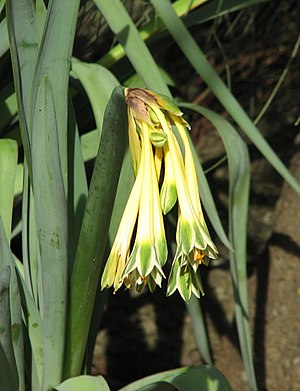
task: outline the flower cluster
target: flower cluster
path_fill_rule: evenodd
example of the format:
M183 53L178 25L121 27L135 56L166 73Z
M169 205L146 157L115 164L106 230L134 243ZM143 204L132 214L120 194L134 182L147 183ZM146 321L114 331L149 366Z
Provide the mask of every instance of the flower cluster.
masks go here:
M167 260L168 253L163 216L169 212L178 200L178 216L176 234L177 248L168 280L167 295L171 295L177 289L185 301L189 301L192 293L198 297L203 292L198 267L202 264L208 265L209 259L217 258L217 250L209 234L201 208L197 178L189 139L185 130L190 127L183 118L180 110L171 99L148 90L136 88L126 88L125 97L128 108L128 122L129 144L132 164L136 179L123 214L117 234L102 276L101 287L113 287L116 292L123 284L128 288L134 286L138 292L147 286L152 293L158 284L159 288L165 275L163 267Z

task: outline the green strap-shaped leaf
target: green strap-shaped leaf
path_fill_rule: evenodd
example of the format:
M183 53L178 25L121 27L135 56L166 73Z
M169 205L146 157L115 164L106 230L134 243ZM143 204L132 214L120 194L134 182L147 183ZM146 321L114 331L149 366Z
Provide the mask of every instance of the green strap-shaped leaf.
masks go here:
M189 315L190 315L196 342L199 352L204 363L212 365L213 361L212 359L208 334L201 306L201 300L198 300L195 295L191 295L191 299L186 305Z
M247 272L246 268L247 262L246 248L248 208L249 198L250 166L250 161L247 146L234 128L223 117L212 111L199 106L188 104L183 105L193 110L206 117L217 129L223 141L227 155L229 171L229 238L234 250L230 252L230 263L235 305L236 319L242 355L248 377L251 390L257 389L252 357L252 352L250 336L248 309L247 276Z
M29 171L31 174L30 126L31 93L35 67L38 51L38 42L35 21L35 14L33 2L29 0L6 0L6 7L7 22L10 44L11 57L18 108L21 135L26 159L28 164Z
M210 64L202 51L194 39L185 26L181 19L178 18L169 0L151 0L151 1L168 30L188 60L205 82L213 93L239 126L265 157L290 185L300 194L300 185L291 174L258 130L235 98L231 93L217 73Z
M108 230L123 156L127 131L127 109L124 98L123 88L116 87L107 106L104 116L102 135L92 177L82 225L77 250L71 281L68 312L67 339L64 373L64 378L76 376L80 373L82 365L94 300L103 259L104 252L108 234Z
M9 293L10 279L10 268L8 265L0 269L0 369L1 367L0 376L0 391L15 391L19 389L18 381L18 377L13 349L11 328L10 307Z
M22 323L21 304L18 282L16 274L14 261L8 242L1 217L0 218L0 270L8 266L10 270L9 300L10 312L9 317L10 315L11 340L14 354L14 360L15 362L18 381L18 388L15 390L25 391L25 383L24 360L24 348Z
M47 9L47 13L43 35L40 45L39 53L35 71L35 78L33 82L32 93L32 106L31 118L33 118L36 99L41 81L46 74L49 78L53 92L55 109L57 121L57 130L59 142L60 158L63 175L64 185L67 186L67 168L68 164L67 159L67 136L68 90L71 52L73 46L77 17L80 0L71 0L67 1L55 0L50 0Z
M68 168L68 195L67 199L68 209L69 235L68 243L69 245L69 267L70 273L72 269L79 237L80 229L84 212L88 192L88 188L85 168L81 148L79 134L75 116L75 114L71 99L69 99L69 112L68 119L69 117L68 126L69 130L68 143L68 154L69 152L68 161L69 161Z
M130 61L147 86L158 92L169 95L169 91L157 66L146 45L141 38L137 29L127 12L123 4L120 0L94 0L94 2L99 9L109 25L111 29L116 36L123 47ZM148 84L151 79L151 86Z
M157 17L153 17L150 21L141 27L138 31L140 36L142 40L146 41L148 39L154 34L159 31L163 28L163 24L161 20ZM120 60L125 54L124 50L121 44L115 46L100 59L99 64L100 64L106 67L110 67L116 62ZM197 7L204 2L208 0L195 0L191 2L190 0L178 0L173 3L174 10L178 16L184 15L188 12Z
M92 107L97 129L99 132L99 141L100 139L104 112L113 89L120 84L113 74L105 68L97 64L86 63L72 58L72 73L82 84L87 94Z
M0 142L0 206L0 216L1 216L8 241L10 242L11 232L11 226L13 205L14 193L14 187L16 171L18 155L18 148L17 143L13 140L5 139L1 139Z
M42 384L43 360L43 348L42 321L40 313L34 301L26 283L19 269L18 279L20 283L20 289L24 323L25 323L28 334L30 344L31 354L30 377L27 379L30 386L30 391L40 391ZM29 365L29 362L25 363Z
M64 382L54 389L58 391L109 391L109 388L107 383L103 377L101 376L94 376L82 375L84 376L80 376L69 379Z
M224 376L220 371L213 367L205 365L202 365L198 367L185 367L163 372L143 378L143 379L136 381L120 389L119 391L144 391L160 389L161 388L153 388L149 386L162 383L166 383L170 384L180 391L232 391L232 388Z
M35 214L41 261L41 269L43 296L43 310L42 314L43 324L43 376L42 389L45 390L61 382L64 350L68 273L68 245L67 208L60 162L59 149L53 93L49 79L45 76L42 81L37 95L35 115L33 121L32 142L32 179Z

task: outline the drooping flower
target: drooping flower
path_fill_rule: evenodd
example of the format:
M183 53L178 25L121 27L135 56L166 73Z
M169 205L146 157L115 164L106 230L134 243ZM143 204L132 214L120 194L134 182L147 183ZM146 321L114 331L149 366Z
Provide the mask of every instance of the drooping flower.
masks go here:
M192 293L199 297L202 292L201 280L198 272L199 266L217 257L217 250L209 234L204 218L200 201L197 177L190 142L185 129L190 127L182 118L182 114L172 99L147 90L137 88L125 90L125 98L128 105L129 135L129 145L133 169L136 179L126 207L108 260L102 278L102 288L114 286L115 292L123 283L127 287L134 286L139 291L147 285L152 292L156 285L160 286L165 275L162 269L167 259L167 246L164 227L163 214L167 214L178 201L178 217L176 233L177 248L168 281L167 295L171 295L177 288L184 300L189 301Z

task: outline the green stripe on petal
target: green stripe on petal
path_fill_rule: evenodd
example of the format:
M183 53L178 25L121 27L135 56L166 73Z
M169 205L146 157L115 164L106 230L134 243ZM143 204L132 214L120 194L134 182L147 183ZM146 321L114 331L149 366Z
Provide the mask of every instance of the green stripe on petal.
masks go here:
M184 267L185 268L180 268L179 273L177 273L177 287L180 294L187 303L190 299L192 291L191 286L191 275L189 271L188 272L188 268Z
M151 273L151 277L157 286L161 287L162 279L163 276L165 279L165 276L161 274L161 273L156 267Z
M192 250L194 247L196 236L195 230L191 223L187 220L183 220L183 219L184 218L180 217L178 222L177 233L177 242L182 244L182 250L184 254L189 254Z
M166 263L168 254L168 251L166 239L164 233L163 235L155 236L155 247L157 259L160 265L162 266Z
M201 223L198 224L198 225L200 233L202 239L200 240L199 244L200 246L201 240L205 243L205 247L201 248L201 247L199 248L204 249L208 246L209 246L210 254L211 256L209 257L214 259L217 258L218 251L209 234L207 228L203 227ZM197 245L198 243L198 235L196 239Z
M173 181L173 183L165 181L164 180L160 193L160 199L162 211L165 215L173 208L177 200L177 194L176 185Z
M199 271L195 273L191 272L191 284L192 292L195 296L199 298L204 295L204 292L200 275Z
M137 253L138 247L136 243L135 243L134 247L130 256L127 264L122 276L123 279L131 273L136 269L137 257Z
M179 261L176 259L175 259L172 264L172 265L168 280L167 292L166 295L169 296L173 294L176 291L177 287L177 275L179 271Z
M117 254L115 252L111 252L107 261L106 266L102 275L101 282L101 288L102 290L107 287L111 287L113 285L117 268L118 258L117 259Z
M165 168L164 179L161 189L160 194L160 198L161 206L162 210L165 215L172 209L175 204L177 200L177 195L175 175L171 156L170 151L168 144L164 146L164 164Z
M137 250L137 269L142 277L145 277L149 275L155 266L156 256L154 246L149 242L143 241L139 246Z

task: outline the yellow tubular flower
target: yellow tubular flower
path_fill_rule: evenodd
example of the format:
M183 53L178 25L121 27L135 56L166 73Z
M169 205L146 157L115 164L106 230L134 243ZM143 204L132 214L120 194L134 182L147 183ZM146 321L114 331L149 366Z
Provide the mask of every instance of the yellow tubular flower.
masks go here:
M208 232L201 206L196 171L190 143L185 128L190 126L181 118L182 114L172 99L147 90L136 88L132 89L126 88L125 99L128 106L128 123L129 145L132 163L136 179L123 215L118 232L102 276L102 288L113 286L115 291L124 283L127 288L134 287L139 291L147 285L151 292L155 290L156 286L160 286L165 275L162 269L167 259L167 246L164 227L163 214L168 214L178 199L178 217L176 233L177 248L168 280L167 296L172 295L177 289L185 301L189 301L192 293L198 297L203 293L199 272L199 265L208 263L209 259L217 258L217 250ZM178 132L174 133L172 127L176 127ZM183 145L183 152L179 145ZM162 184L159 183L162 176Z
M154 282L161 283L161 278L164 274L161 268L167 260L167 249L163 222L159 205L159 199L157 179L153 153L149 135L149 123L141 122L141 133L142 153L139 173L140 171L143 175L141 196L136 238L132 252L127 266L123 273L124 277L128 277L136 286L137 289L149 283L151 290L155 288Z
M209 235L204 219L200 202L196 172L189 142L184 128L182 124L183 120L178 116L168 112L167 117L158 107L150 106L159 120L164 131L168 137L168 145L172 159L173 167L176 174L175 178L180 212L178 218L176 237L177 245L177 249L171 272L169 279L168 296L174 292L174 286L180 293L184 300L188 301L192 291L199 293L200 285L197 273L198 266L202 263L207 264L209 258L215 259L217 256L217 250ZM171 127L172 123L176 126L183 142L185 155L184 164L181 152L178 146L176 138Z
M208 247L209 257L212 258L216 258L217 249L211 239L205 222L200 201L197 176L193 157L190 145L190 143L183 125L183 123L186 125L185 121L178 117L171 115L173 121L179 132L181 138L183 142L185 151L185 173L186 181L188 189L190 195L194 210L199 219L201 223L199 227L202 235L209 248ZM198 259L200 259L199 256L199 251L198 254Z
M123 282L122 274L128 261L130 249L130 244L137 217L139 207L142 182L142 173L139 173L131 192L126 206L121 220L117 234L115 239L108 259L102 276L101 283L102 289L113 286L115 292L119 289Z

